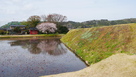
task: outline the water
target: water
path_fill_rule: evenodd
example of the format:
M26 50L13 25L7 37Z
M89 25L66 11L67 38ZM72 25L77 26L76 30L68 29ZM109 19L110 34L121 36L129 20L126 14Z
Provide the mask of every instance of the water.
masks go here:
M61 43L59 39L29 39L25 40L0 40L0 77L36 77L46 75L57 74L66 72L70 72L80 70L86 67L85 63L83 62L77 57L67 48Z

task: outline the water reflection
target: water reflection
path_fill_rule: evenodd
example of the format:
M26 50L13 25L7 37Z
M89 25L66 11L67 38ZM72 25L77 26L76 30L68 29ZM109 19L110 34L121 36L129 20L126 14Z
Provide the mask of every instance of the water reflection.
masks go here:
M0 41L0 77L38 77L43 75L60 74L58 73L70 72L80 70L86 67L86 65L68 49L67 48L64 44L61 43L59 39L28 39L26 40L6 40Z
M29 40L20 40L9 42L11 46L20 46L24 49L29 49L27 50L31 52L30 53L34 54L38 54L42 53L43 54L47 54L56 56L59 55L66 53L66 48L65 50L62 44L59 39L43 39L45 40L41 39L43 40L37 39L31 39Z

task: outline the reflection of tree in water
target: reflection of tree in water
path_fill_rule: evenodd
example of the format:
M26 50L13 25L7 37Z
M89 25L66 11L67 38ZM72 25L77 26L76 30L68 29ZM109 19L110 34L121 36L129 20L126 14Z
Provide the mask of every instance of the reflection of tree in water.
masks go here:
M34 39L36 40L32 39L34 40L19 40L12 42L10 42L11 46L20 46L25 49L29 49L27 50L29 51L33 54L37 54L41 53L41 52L45 54L46 53L50 54L51 55L59 55L65 53L66 53L66 51L63 47L59 39L46 39L42 40Z
M23 49L28 49L28 51L29 51L33 54L37 54L41 53L41 51L38 47L37 49L37 45L39 42L39 40L35 40L37 39L33 40L19 40L12 42L10 42L11 46L22 46Z
M28 42L30 43L28 49L32 54L37 54L41 53L41 51L38 47L37 49L37 44L40 42L36 40L34 41L32 40Z
M62 46L61 42L59 40L55 40L51 39L53 40L49 39L51 40L47 39L49 40L44 40L40 42L37 46L40 50L41 48L41 50L44 54L47 53L51 55L59 55L65 53L66 53L66 51Z

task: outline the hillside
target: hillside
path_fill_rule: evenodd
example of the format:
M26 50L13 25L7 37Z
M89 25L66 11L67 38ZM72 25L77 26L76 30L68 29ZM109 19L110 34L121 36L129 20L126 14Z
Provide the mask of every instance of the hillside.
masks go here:
M136 54L136 24L124 24L120 25L108 26L102 27L88 28L74 29L68 32L61 40L64 43L71 49L79 56L89 64L92 64L101 61L101 60L106 58L112 55L112 54L119 53Z
M71 29L80 28L87 28L96 27L107 26L121 24L125 24L132 23L136 23L136 18L128 18L130 19L126 19L114 20L109 20L105 19L97 20L92 20L81 22L76 22L72 21L64 22L63 25L64 25Z
M15 22L10 22L0 27L3 28L9 28L11 24L12 25L21 25L21 23L17 21L13 21Z
M43 76L40 77L136 77L136 68L135 70L136 64L136 55L130 56L131 55L121 54L118 54L114 55L110 57L95 64L91 65L91 66L79 71L67 73L59 74L55 75Z

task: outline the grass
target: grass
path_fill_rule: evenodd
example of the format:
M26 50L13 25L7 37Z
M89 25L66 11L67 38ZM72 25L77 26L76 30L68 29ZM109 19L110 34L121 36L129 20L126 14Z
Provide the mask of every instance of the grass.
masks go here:
M0 35L0 39L11 38L34 38L47 37L61 37L65 35L63 34L39 34L37 35Z
M136 24L134 23L132 24L125 24L110 26L100 27L94 28L90 28L74 29L70 31L63 37L62 37L61 41L64 43L75 52L78 56L82 57L82 59L86 61L90 64L92 64L101 61L101 60L106 58L112 55L112 54L119 53L136 54L136 36L135 38L136 32Z

